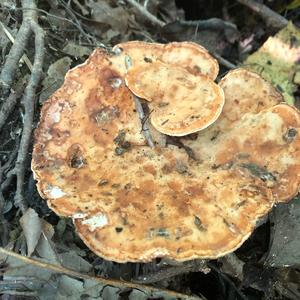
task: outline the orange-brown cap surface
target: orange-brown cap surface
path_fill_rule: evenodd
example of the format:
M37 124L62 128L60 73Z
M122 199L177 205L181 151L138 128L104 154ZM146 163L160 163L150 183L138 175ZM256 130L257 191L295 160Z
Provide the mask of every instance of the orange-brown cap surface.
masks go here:
M167 135L178 136L186 135L206 128L218 118L222 110L224 103L224 95L223 90L208 77L202 74L194 75L183 68L169 64L158 62L154 62L149 64L146 69L143 65L138 65L128 70L126 78L126 84L134 94L141 98L151 101L150 106L151 113L150 117L152 125L159 131Z
M240 117L236 124L243 131L238 133L238 128L228 128L227 138L221 136L209 141L198 138L190 148L195 152L203 153L203 161L192 159L184 148L170 145L152 148L148 147L141 130L141 124L134 105L133 96L124 81L126 70L122 64L123 54L111 55L97 48L86 63L68 72L64 85L43 105L40 123L35 135L32 167L40 194L57 214L72 218L78 233L90 249L100 256L117 262L148 261L156 257L167 257L181 261L197 258L216 258L235 250L247 239L255 227L256 221L270 210L277 196L287 190L290 198L299 186L299 177L295 177L292 183L286 182L285 173L294 174L298 167L299 137L299 112L285 105L280 105ZM229 151L228 157L248 157L242 153L249 147L254 152L248 160L223 161L225 149ZM264 170L259 160L251 162L260 152L269 165ZM206 149L210 147L213 152L208 155ZM203 132L202 136L211 129L207 128ZM181 139L187 146L189 141ZM274 185L272 176L277 177ZM249 125L249 137L246 129ZM233 145L226 145L231 140ZM271 161L278 158L278 162Z
M152 43L148 43L140 41L130 41L132 42L127 42L116 45L113 49L116 53L122 53L125 59L130 59L133 66L142 65L145 69L150 64L157 61L160 61L170 65L178 66L184 68L189 72L196 75L198 74L202 74L206 75L213 80L215 80L219 71L219 65L215 58L212 57L206 49L198 44L191 42L175 42L167 44Z
M279 104L282 100L282 96L268 83L256 74L242 69L238 69L228 73L220 82L225 94L225 103L224 108L218 120L208 129L199 133L197 139L186 141L186 145L194 151L196 158L202 160L213 168L230 168L237 165L254 176L259 177L270 187L277 202L286 201L290 199L298 193L300 182L300 140L299 136L300 116L298 110L286 104Z

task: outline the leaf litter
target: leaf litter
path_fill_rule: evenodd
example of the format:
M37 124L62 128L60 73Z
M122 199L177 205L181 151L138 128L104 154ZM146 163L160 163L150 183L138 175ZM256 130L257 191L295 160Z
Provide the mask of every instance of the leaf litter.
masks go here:
M226 298L233 294L239 299L245 295L254 299L271 298L276 295L290 299L299 299L299 241L299 199L286 205L278 205L273 211L269 220L262 224L245 244L236 253L232 260L230 256L209 263L207 276L203 272L183 273L169 278L168 269L171 263L158 260L147 264L119 264L103 260L89 251L75 234L73 224L66 220L60 219L51 212L41 213L42 201L36 193L32 193L35 211L30 207L21 218L17 208L11 205L15 191L15 183L9 172L13 167L15 160L13 159L2 175L2 191L6 206L4 217L9 224L9 242L0 248L3 278L0 290L2 294L14 295L17 291L25 296L46 299L94 299L194 299L213 299L217 297ZM297 106L300 102L299 76L299 29L291 24L278 33L269 29L262 20L254 14L248 18L248 12L241 5L229 6L227 4L209 5L203 14L200 9L196 18L195 13L198 8L180 1L139 1L143 7L166 24L163 28L158 28L126 1L66 1L39 1L40 21L46 33L47 44L45 49L47 56L43 67L46 75L39 88L39 96L41 103L56 89L62 84L64 75L68 69L84 61L95 47L110 46L120 42L136 39L159 42L188 40L198 42L209 48L212 53L220 56L234 65L242 65L256 71L275 86L284 96L286 101ZM16 136L23 129L22 108L19 103L17 108L9 117L6 129L1 132L2 145L0 150L1 165L6 162L17 144L10 136ZM21 20L21 11L16 9L19 4L14 1L4 1L0 6L0 20L15 39ZM159 282L153 283L151 288L142 284L136 285L129 282L136 278L148 278L162 270L167 275ZM216 28L210 25L203 29L200 21L217 17L226 22L232 23L233 27ZM1 63L6 59L11 43L4 31L0 30ZM243 50L237 43L248 37L252 54L246 60L240 59L244 56ZM297 26L297 21L293 16L299 14L299 7L288 5L285 10ZM21 64L16 78L24 76L29 72L25 64ZM287 54L288 61L281 61L280 51L282 44ZM33 62L33 45L29 44L26 54ZM175 290L187 295L179 294L161 289L162 287ZM285 7L277 8L270 4L274 11L283 12ZM258 29L259 33L251 41L250 34ZM201 280L204 286L194 285L195 280ZM214 290L210 291L206 284L214 285ZM259 278L263 278L265 285L259 284ZM35 116L35 127L38 120L38 111ZM225 72L229 69L225 65L221 72ZM205 5L203 0L197 5ZM127 282L117 281L126 278ZM26 179L25 186L30 186ZM25 192L31 193L26 187ZM27 174L31 174L28 167Z

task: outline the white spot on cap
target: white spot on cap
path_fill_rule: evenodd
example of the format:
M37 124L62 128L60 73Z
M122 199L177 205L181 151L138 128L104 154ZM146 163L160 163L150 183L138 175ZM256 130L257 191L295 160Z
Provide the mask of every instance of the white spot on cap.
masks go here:
M113 50L113 51L116 55L120 55L122 53L122 49L118 47L115 47Z
M56 112L52 114L52 119L54 123L58 123L60 120L60 111L56 111Z
M111 87L115 89L120 87L122 83L122 79L120 78L113 78L110 82Z
M47 193L47 194L50 198L55 199L63 197L63 196L67 194L66 193L62 191L59 187L55 186L48 185L47 189L45 189L45 193Z
M169 249L161 248L155 248L147 251L139 258L142 260L148 260L149 258L160 257L164 257L169 255L170 254L168 250Z
M108 224L108 220L105 214L99 214L94 216L93 216L90 218L86 219L82 221L82 224L85 225L89 226L90 230L93 231L98 228L101 228Z
M77 213L72 216L74 220L75 219L81 219L86 217L87 215L84 213Z

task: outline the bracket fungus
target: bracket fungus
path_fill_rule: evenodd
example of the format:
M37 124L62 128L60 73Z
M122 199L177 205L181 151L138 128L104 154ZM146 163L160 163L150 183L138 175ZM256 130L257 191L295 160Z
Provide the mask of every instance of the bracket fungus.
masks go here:
M140 42L128 42L116 46L111 53L97 48L85 63L69 71L62 87L52 95L42 108L40 123L35 133L32 167L40 195L47 200L48 206L59 215L72 218L78 233L89 248L101 257L118 262L146 262L157 257L166 257L180 261L198 258L217 258L235 250L250 236L260 218L270 211L274 203L291 199L299 191L300 179L300 114L295 108L281 103L282 97L275 89L257 75L241 68L228 73L217 86L213 81L219 71L216 62L205 49L192 43L151 44ZM164 89L170 102L170 108L158 111L152 122L157 129L170 135L179 128L190 129L175 134L176 143L162 145L157 141L154 148L148 147L143 132L143 125L136 111L133 92L145 99L150 108L155 109L166 95L155 93ZM203 116L196 118L198 125L189 120L189 111L185 114L186 104L191 103L192 113L203 113L203 99L213 99L214 104L207 107L214 110L208 122L203 126ZM177 114L169 131L160 124L162 115L173 111ZM178 94L169 95L172 80L179 85ZM197 104L196 93L191 97L186 87L190 84L200 96ZM201 91L202 81L207 88L209 96L204 95ZM160 82L155 72L169 76ZM139 77L143 79L136 91ZM128 58L132 67L125 66ZM180 113L189 121L182 120ZM183 74L186 81L179 79Z
M220 114L225 101L223 90L207 76L202 74L194 75L185 69L181 67L159 62L154 62L146 68L140 65L129 69L126 79L126 83L130 90L137 96L146 100L150 101L149 105L151 112L150 120L153 126L160 132L168 135L177 136L187 135L196 132L205 128L217 120Z

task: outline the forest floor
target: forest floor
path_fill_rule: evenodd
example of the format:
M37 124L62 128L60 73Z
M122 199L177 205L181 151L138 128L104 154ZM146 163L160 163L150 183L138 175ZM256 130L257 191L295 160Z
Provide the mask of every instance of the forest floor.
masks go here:
M200 44L207 48L220 64L220 75L247 63L247 58L261 47L268 38L291 25L296 33L300 25L300 1L266 1L144 0L39 0L0 0L0 86L1 90L0 131L0 292L1 299L206 299L300 299L300 206L297 197L289 204L277 206L238 251L217 260L205 261L194 261L173 265L164 260L158 259L150 263L132 263L120 264L102 259L89 250L76 234L72 220L58 217L38 194L30 166L33 143L33 131L37 126L42 105L63 83L66 72L71 68L84 62L95 48L99 47L107 49L121 42L132 40L141 40L149 42L192 41ZM284 76L273 78L271 70L266 76L285 96L287 102L300 108L300 80L281 85ZM289 36L291 48L298 49L298 60L293 63L295 77L300 75L300 34L294 33ZM282 238L290 240L288 247L282 246Z

